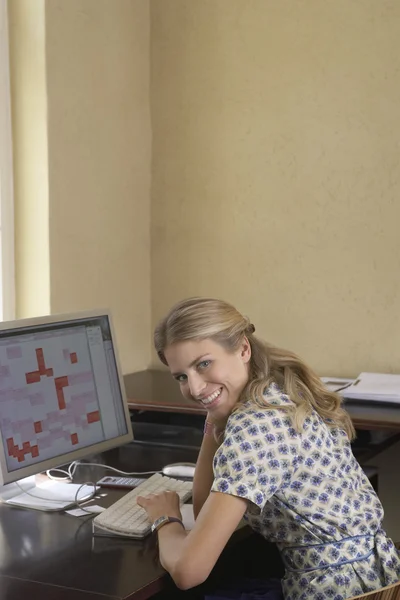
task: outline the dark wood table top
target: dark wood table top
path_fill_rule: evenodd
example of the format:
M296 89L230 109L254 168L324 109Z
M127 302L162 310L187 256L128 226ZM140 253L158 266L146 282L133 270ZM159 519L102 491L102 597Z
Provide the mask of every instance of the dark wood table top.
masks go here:
M164 587L163 579L168 576L158 561L154 537L149 537L142 541L97 537L92 536L92 516L78 518L63 513L47 512L15 508L2 504L0 510L0 600L20 600L25 597L58 600L73 598L74 600L127 599L143 600L153 595ZM134 445L122 449L110 451L101 456L94 457L96 462L103 461L126 470L134 469L132 457L140 448ZM78 481L96 481L104 475L105 471L102 467L81 467L76 473ZM102 490L107 496L96 500L96 504L108 506L122 495L120 491ZM153 469L155 462L161 463L162 457L156 457L157 450L146 448L146 456L154 454Z
M101 594L95 594L88 592L66 588L34 582L35 581L22 580L14 577L0 576L0 596L2 599L13 600L69 600L76 600L118 600L118 597L108 596Z
M147 370L125 375L124 380L129 405L131 409L201 415L206 411L196 403L186 400L181 396L178 384L167 371L157 370ZM375 430L385 429L395 431L400 431L400 406L370 403L362 401L346 400L345 407L348 411L356 428L360 429Z
M155 536L149 536L142 541L92 536L92 516L75 517L61 513L22 509L0 504L0 600L102 600L145 600L162 592L162 597L178 597L178 591L171 579L159 563ZM102 455L87 457L86 462L95 462L98 467L84 466L78 468L74 480L82 482L99 480L105 473L102 463L117 467L125 471L160 470L167 462L195 460L194 456L184 449L150 447L136 442L107 452ZM234 533L230 542L220 558L210 577L211 585L222 582L220 577L231 578L232 557L236 556L235 573L248 573L258 556L262 559L258 572L265 572L265 560L272 564L276 550L262 538L254 543L250 529L246 526ZM102 488L101 493L105 496L94 499L92 503L108 506L117 500L123 492ZM242 548L249 561L246 565L242 552ZM257 549L257 544L263 544L262 548ZM250 556L254 547L254 559Z

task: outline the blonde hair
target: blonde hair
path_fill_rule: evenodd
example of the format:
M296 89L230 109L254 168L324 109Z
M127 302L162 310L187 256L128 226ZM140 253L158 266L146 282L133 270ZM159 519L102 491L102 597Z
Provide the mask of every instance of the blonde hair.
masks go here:
M156 327L154 335L155 348L161 361L167 365L164 353L166 347L176 342L191 340L211 339L223 346L228 351L232 352L238 349L246 336L251 347L251 357L249 365L249 380L242 393L239 402L249 399L262 408L279 408L290 413L297 431L301 430L304 420L314 409L330 427L339 427L345 430L351 440L354 436L354 428L348 413L341 407L341 398L336 394L327 390L319 378L296 354L268 344L254 335L255 329L248 319L228 303L217 299L194 297L182 301L175 305L167 315ZM266 399L265 391L272 383L276 383L289 397L293 404L281 405L272 404L267 400L274 400L271 396Z

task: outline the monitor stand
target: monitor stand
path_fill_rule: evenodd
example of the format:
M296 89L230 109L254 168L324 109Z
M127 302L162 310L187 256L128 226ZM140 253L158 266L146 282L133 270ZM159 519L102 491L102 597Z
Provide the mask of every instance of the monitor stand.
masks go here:
M78 506L75 498L79 489L78 498L79 505L80 504L94 497L95 491L94 486L60 482L41 476L33 476L19 480L16 484L16 482L0 486L0 501L11 506L16 506L22 508L28 508L45 511L59 511Z

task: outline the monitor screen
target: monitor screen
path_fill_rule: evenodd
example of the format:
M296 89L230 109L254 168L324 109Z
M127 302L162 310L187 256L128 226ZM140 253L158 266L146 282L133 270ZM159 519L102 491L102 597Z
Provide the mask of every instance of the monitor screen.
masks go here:
M132 430L114 339L110 315L107 311L93 311L84 313L19 320L0 324L0 483L8 483L126 443L132 440Z

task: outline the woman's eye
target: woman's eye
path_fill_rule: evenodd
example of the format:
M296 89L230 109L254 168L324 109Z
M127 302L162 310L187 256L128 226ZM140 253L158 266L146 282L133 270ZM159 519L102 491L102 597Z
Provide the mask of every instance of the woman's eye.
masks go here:
M187 378L186 375L182 374L183 375L179 375L175 377L176 381L180 382L181 383L185 381L186 381Z
M198 366L200 369L204 369L208 367L211 363L211 361L209 360L203 360L205 361L201 361Z

